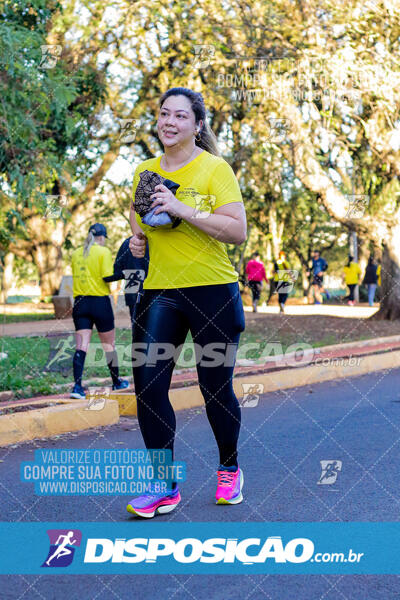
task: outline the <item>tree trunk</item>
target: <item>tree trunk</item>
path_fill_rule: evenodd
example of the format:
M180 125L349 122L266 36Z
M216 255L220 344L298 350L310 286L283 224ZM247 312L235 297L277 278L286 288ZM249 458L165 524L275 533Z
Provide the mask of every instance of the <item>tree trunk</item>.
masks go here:
M382 320L391 320L400 319L400 225L398 222L391 232L391 235L383 244L381 275L382 285L381 292L381 303L379 311L372 316L371 319Z
M37 267L39 275L39 283L41 290L41 301L46 297L56 294L60 285L63 272L63 268L61 247L53 243L51 244L44 244L42 243L37 246L33 252L34 262Z
M60 219L56 220L48 219L41 217L33 217L29 222L29 229L31 233L31 238L36 241L31 251L32 259L38 270L39 278L39 283L41 290L41 299L55 294L59 287L63 273L64 267L62 259L62 248L65 237L65 223Z
M281 244L282 244L283 227L283 223L279 224L278 222L277 211L275 201L270 206L268 212L268 218L269 232L271 235L271 243L273 258L276 261L279 257L279 252L282 248Z
M4 255L4 266L1 279L0 299L0 303L6 303L9 289L12 287L13 281L13 275L14 255L11 251Z

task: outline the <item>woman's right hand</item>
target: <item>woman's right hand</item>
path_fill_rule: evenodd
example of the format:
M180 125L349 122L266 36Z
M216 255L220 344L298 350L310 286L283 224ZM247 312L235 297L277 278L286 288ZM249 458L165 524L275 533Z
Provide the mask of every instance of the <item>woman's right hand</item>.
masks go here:
M142 232L138 232L140 233L135 234L130 238L129 247L134 257L141 258L145 256L146 242L146 236Z

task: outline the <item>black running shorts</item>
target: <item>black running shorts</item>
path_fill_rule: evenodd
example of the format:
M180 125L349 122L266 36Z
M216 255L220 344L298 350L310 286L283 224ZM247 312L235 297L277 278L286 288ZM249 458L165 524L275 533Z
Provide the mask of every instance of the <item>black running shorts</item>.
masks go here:
M114 329L114 314L109 296L76 296L74 300L73 312L72 314L75 327L76 330L87 329L92 329L94 324L98 332L105 332Z

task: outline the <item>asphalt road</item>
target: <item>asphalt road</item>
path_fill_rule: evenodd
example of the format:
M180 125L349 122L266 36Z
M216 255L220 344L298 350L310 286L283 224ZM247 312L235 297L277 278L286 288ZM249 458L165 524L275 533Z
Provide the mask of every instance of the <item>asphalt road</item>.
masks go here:
M243 407L239 455L239 463L245 474L244 502L236 506L215 506L214 498L218 462L215 443L204 410L196 409L177 412L176 459L187 461L187 481L180 485L183 501L172 514L157 517L148 523L174 521L399 521L400 369L387 372L382 371L366 376L287 390L261 396L257 406ZM1 599L80 599L201 600L256 600L265 598L271 600L396 600L400 599L400 575L286 575L210 576L202 575L12 576L2 575L0 581ZM19 475L20 461L33 460L34 448L143 448L136 418L122 418L118 425L89 432L62 435L58 439L38 441L0 450L0 493L2 521L107 521L126 522L134 531L135 521L125 511L127 497L39 497L34 495L32 484L22 483ZM323 460L342 461L342 468L334 485L318 485Z

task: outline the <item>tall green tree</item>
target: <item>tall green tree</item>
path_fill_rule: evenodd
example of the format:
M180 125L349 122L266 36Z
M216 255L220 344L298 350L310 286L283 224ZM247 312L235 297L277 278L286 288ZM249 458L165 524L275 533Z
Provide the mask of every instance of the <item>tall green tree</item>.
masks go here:
M19 2L6 2L0 13L0 52L1 60L0 93L2 100L0 104L0 193L2 200L2 223L6 229L0 237L2 252L11 252L33 262L37 266L43 295L53 294L58 285L62 272L62 247L72 215L81 210L82 195L79 202L76 181L80 172L87 168L87 159L83 157L89 146L94 113L104 100L105 88L101 75L92 64L77 60L63 40L49 33L53 22L62 12L61 4L53 0L23 0ZM89 194L93 187L93 182L86 181Z

